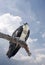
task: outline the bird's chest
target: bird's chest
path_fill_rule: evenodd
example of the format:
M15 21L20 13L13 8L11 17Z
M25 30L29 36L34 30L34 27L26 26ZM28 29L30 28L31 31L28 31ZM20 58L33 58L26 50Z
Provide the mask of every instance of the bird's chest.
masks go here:
M25 41L26 35L27 37L28 30L23 30L23 31L20 37L21 40Z

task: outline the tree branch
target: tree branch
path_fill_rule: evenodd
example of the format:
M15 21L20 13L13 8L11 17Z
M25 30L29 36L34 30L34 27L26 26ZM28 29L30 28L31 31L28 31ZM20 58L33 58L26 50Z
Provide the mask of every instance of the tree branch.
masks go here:
M12 37L12 36L5 34L0 32L0 38L2 38L12 42L15 44L18 44L16 45L20 44L20 46L24 48L30 57L31 52L30 54L30 52L28 46L25 41L23 41L16 37L15 39L13 38Z

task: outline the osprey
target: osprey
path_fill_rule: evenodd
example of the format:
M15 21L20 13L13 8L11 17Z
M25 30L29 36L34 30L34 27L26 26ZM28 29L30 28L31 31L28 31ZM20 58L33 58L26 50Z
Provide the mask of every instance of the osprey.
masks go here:
M27 39L28 39L30 31L29 28L28 23L26 23L24 24L15 30L15 31L12 35L13 38L17 37L18 38L21 40L25 41L25 43ZM16 54L19 50L21 47L18 43L17 47L15 43L14 45L10 40L10 44L9 49L7 53L8 58L10 58L15 55L16 55Z

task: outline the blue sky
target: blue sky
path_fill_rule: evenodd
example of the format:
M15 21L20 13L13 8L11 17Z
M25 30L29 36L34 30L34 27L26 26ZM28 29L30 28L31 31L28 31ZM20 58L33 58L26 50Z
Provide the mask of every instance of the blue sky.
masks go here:
M30 57L28 57L24 49L21 48L17 54L15 54L17 55L13 57L9 60L6 55L7 49L8 51L9 42L5 40L1 39L0 40L0 65L11 65L9 64L14 65L28 65L26 64L31 65L45 65L45 60L44 62L45 58L45 0L0 0L0 32L7 33L5 34L10 34L11 35L15 29L19 27L21 25L26 22L28 22L30 29L30 35L28 40L27 41L29 47L32 54Z

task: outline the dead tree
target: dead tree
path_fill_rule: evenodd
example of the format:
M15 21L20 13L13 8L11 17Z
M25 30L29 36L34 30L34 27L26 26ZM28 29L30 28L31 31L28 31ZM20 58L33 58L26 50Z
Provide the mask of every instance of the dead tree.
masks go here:
M0 32L0 38L6 39L7 40L13 42L13 44L17 44L16 45L20 44L21 47L25 49L28 54L29 57L31 53L30 54L29 48L25 41L23 41L19 39L16 37L14 38L16 39L12 38L12 36L5 34Z

